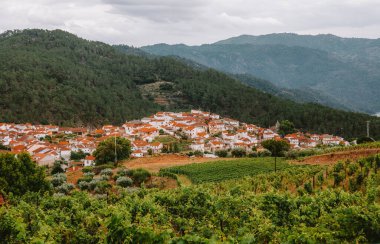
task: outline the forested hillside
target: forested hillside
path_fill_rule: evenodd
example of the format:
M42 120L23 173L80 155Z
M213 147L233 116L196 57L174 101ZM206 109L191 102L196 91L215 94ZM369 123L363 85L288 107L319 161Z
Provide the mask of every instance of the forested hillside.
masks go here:
M174 58L157 58L128 55L117 49L103 43L86 41L66 32L61 31L25 30L26 31L6 32L0 36L0 60L6 60L0 63L0 121L17 122L52 123L62 125L98 125L104 123L122 124L126 119L140 118L162 109L169 110L200 108L244 121L256 123L262 126L272 125L278 120L287 119L294 122L297 128L322 133L332 133L349 137L361 136L365 134L365 120L371 120L371 136L380 137L380 119L363 114L345 112L313 104L300 104L287 100L278 98L249 87L227 75L211 69L196 69L191 65ZM159 103L144 85L164 81L168 84L161 88L163 96Z
M352 110L373 113L380 111L380 93L377 88L380 84L380 72L378 68L380 64L380 39L375 40L352 38L342 38L331 35L303 36L292 34L274 34L261 36L243 36L232 38L212 44L199 46L171 45L161 44L143 47L143 50L156 55L177 55L225 72L237 74L250 74L260 78L268 80L281 87L302 90L313 91L314 96L320 96L325 99L333 98L328 103L338 103L347 107Z

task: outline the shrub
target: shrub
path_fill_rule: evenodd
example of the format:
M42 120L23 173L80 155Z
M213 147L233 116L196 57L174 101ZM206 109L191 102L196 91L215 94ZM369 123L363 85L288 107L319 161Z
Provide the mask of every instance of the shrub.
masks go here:
M119 177L116 181L116 184L122 187L128 187L132 185L133 184L133 180L131 178L124 176Z
M95 190L94 188L95 193L100 194L102 194L106 193L109 188L111 188L111 184L107 183L109 182L103 181L99 181L96 183Z
M56 187L63 184L65 181L66 183L67 178L65 174L61 173L53 175L51 182L54 187Z
M95 174L99 174L102 170L106 169L110 168L108 169L112 169L114 168L114 164L111 162L107 164L105 164L99 165L94 167L93 170Z
M198 150L194 152L194 156L203 156L203 152Z
M51 172L52 175L60 173L64 173L64 171L62 167L61 166L61 162L57 161L54 163L54 165Z
M227 157L228 153L226 150L218 150L220 151L216 151L215 154L216 155L219 157L224 157L222 158Z
M81 190L88 190L89 188L89 182L83 181L79 181L78 179L78 186L80 189Z
M96 173L91 172L88 172L83 174L85 176L83 177L89 178L93 178L95 174Z
M260 157L267 157L271 156L271 152L269 150L266 149L261 151L258 153L259 158Z
M119 170L118 169L117 174L119 176L126 176L128 171L128 170L124 168Z
M255 151L254 151L250 153L249 152L248 157L253 158L258 157L258 153Z
M91 167L87 166L87 167L82 168L82 172L85 173L92 172L94 168L95 167Z
M108 168L107 168L105 169L104 169L100 171L100 175L105 176L103 175L107 176L111 176L113 174L112 169Z
M139 168L141 169L138 169L132 170L128 172L128 176L132 177L135 183L139 185L143 182L147 180L151 175L147 170L143 169Z
M60 193L67 194L72 190L74 189L74 185L70 183L63 183L63 184L55 188L56 191Z
M309 182L308 182L304 184L304 188L307 193L311 194L313 191L312 184Z
M234 157L238 157L238 158L246 156L246 152L245 150L240 148L235 148L237 149L233 149L231 152L231 155Z

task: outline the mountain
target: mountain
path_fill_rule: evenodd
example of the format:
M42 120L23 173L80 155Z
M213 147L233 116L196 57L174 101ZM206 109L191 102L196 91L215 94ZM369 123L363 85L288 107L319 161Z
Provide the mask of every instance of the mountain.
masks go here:
M376 137L380 137L380 119L364 114L341 111L314 104L300 104L265 93L246 85L224 73L202 67L194 68L192 63L169 57L144 57L141 52L130 49L126 55L124 48L116 48L103 43L85 40L64 31L26 30L22 31L9 31L0 35L0 60L6 60L0 64L0 121L13 122L52 123L60 125L75 125L94 126L106 123L120 124L127 120L139 118L160 110L186 110L192 108L199 108L243 121L264 126L271 126L278 120L288 119L294 122L297 127L311 132L339 134L348 137L356 137L365 134L365 120L371 120L371 133Z
M380 111L380 69L380 39L341 38L336 36L330 35L305 36L285 33L260 36L240 36L210 44L198 46L174 45L159 44L151 46L142 47L143 50L152 54L164 56L169 55L176 55L222 71L237 74L250 74L263 79L271 81L274 85L284 88L312 92L315 96L325 100L325 104L335 104L346 107L353 111L360 111L373 114Z

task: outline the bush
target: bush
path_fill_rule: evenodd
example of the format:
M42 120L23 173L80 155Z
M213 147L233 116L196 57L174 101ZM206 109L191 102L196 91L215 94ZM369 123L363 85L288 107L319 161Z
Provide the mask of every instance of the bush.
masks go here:
M95 190L94 188L95 193L100 194L104 194L106 193L108 189L112 187L108 182L104 181L98 181L96 184Z
M113 169L114 167L114 165L111 161L110 163L96 166L93 169L93 170L95 174L99 174L102 170L107 169Z
M83 181L79 181L78 179L78 186L80 189L81 190L88 190L89 188L89 182Z
M248 157L253 158L258 157L258 153L255 151L254 151L250 153L249 152Z
M124 168L125 169L121 169L117 171L117 175L120 176L126 176L128 171L128 170Z
M60 173L64 173L64 171L62 167L61 166L61 162L57 161L54 163L53 169L52 167L51 173L52 175Z
M86 172L88 173L84 173L84 177L89 178L93 178L95 174L96 173L90 172Z
M309 182L308 182L304 184L304 188L307 193L311 194L313 191L312 184Z
M216 151L215 154L216 155L219 157L224 157L222 158L227 157L228 153L226 150L218 150L220 151Z
M260 157L270 157L271 156L271 152L269 150L266 149L261 151L258 153L259 158Z
M141 169L138 169L132 170L128 172L128 176L132 177L135 183L139 185L143 182L147 180L151 175L147 170L143 169L139 168Z
M103 175L108 176L112 176L113 172L112 173L112 169L108 168L101 170L100 175L105 176Z
M85 173L92 172L94 168L95 167L91 167L87 166L87 167L82 168L82 172Z
M73 184L69 183L63 183L63 184L55 188L57 192L65 194L67 194L72 190L75 188Z
M54 187L56 187L63 184L65 181L66 183L67 178L65 174L61 173L53 175L51 182Z
M116 181L116 184L122 187L128 187L132 185L133 184L133 180L131 178L124 176L119 177Z
M198 151L194 151L194 156L203 156L204 153L202 151L196 150Z
M237 149L233 149L231 152L231 154L233 157L237 157L238 158L246 156L246 152L245 150L240 148L235 148Z

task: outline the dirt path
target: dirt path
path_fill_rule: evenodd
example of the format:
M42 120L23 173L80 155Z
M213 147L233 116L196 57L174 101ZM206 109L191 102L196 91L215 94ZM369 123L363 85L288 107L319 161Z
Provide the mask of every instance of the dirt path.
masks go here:
M329 165L334 163L338 161L350 159L348 160L354 160L372 155L380 153L380 148L375 148L373 149L364 149L348 151L330 153L328 154L319 155L307 157L303 159L299 160L296 160L292 161L293 163L308 164L314 164Z
M166 168L168 167L184 165L194 163L200 163L213 161L230 160L234 160L234 158L199 158L197 157L191 158L187 156L176 155L172 155L168 154L169 155L164 155L149 157L140 158L128 160L123 162L124 166L131 169L139 168L143 168L151 172L156 173L162 168Z

